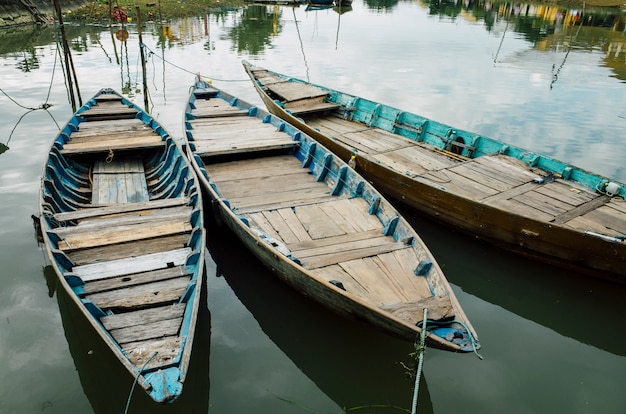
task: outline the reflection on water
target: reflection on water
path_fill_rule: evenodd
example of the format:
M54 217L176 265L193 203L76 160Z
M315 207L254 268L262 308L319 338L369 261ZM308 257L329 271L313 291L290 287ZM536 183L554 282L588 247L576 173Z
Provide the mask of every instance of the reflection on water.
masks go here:
M188 373L181 397L171 404L163 405L156 403L139 387L135 387L132 395L130 395L134 380L96 333L64 289L56 290L57 301L67 342L83 389L95 413L101 414L120 413L207 413L209 405L209 377L210 315L206 305L206 285L201 292L200 309L198 313L198 321ZM51 296L52 295L57 277L51 265L42 269Z
M609 284L557 268L525 259L477 241L472 238L439 226L422 218L405 205L398 204L399 210L414 227L420 229L420 234L437 258L451 281L468 293L478 295L484 300L575 340L620 356L626 356L626 330L607 330L607 326L620 326L623 314L615 311L615 304L622 302L626 294L626 287Z
M378 333L367 327L334 314L285 285L273 275L225 228L212 227L207 242L208 250L217 266L217 275L224 277L238 298L256 319L264 333L295 363L297 367L340 407L344 407L346 412L395 413L410 409L412 394L413 379L406 376L406 369L399 363L404 361L408 367L413 345ZM423 375L419 388L418 407L421 414L434 412L425 379ZM357 411L356 407L367 407Z

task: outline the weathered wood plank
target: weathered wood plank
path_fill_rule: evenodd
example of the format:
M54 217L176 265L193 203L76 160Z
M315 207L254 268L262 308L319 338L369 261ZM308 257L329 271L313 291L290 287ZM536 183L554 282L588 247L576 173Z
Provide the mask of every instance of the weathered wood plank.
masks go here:
M333 237L311 240L297 241L286 245L293 252L299 252L308 251L311 249L328 248L327 251L332 252L336 247L334 246L342 246L346 248L345 244L363 241L369 241L380 238L385 241L380 241L380 239L378 244L387 242L389 240L378 230L368 230L370 231L354 232L340 235ZM347 249L351 249L348 246Z
M618 210L603 206L584 215L584 217L617 232L621 234L626 234L626 214Z
M120 213L137 212L141 211L166 208L172 206L182 205L188 202L187 198L182 197L180 198L176 198L156 200L151 200L139 203L121 204L102 206L90 208L86 208L69 212L57 213L53 217L58 221L69 221L116 214Z
M298 241L311 240L311 237L294 212L292 208L285 208L277 210L279 215L284 221L284 223L288 226L295 236Z
M262 214L264 218L270 225L273 231L270 233L278 235L277 241L279 240L286 244L298 242L300 240L291 228L285 221L282 217L277 210L271 210L269 211L263 211Z
M528 205L539 210L554 216L558 215L570 210L572 206L566 203L561 202L551 197L538 193L534 191L530 191L513 198L517 201Z
M165 236L147 240L142 240L79 250L66 252L71 261L75 266L79 266L99 262L115 260L172 250L186 247L189 241L190 235L186 233L177 235Z
M129 287L144 284L180 277L182 276L191 277L191 274L186 270L185 266L175 266L162 269L151 271L120 276L107 279L90 281L86 282L83 288L83 294L90 294Z
M172 319L168 319L150 322L139 325L111 330L110 333L119 344L123 344L131 342L143 341L153 339L158 339L170 336L177 335L180 329L182 321L182 317Z
M583 204L580 204L576 207L562 213L558 215L554 218L553 222L557 224L561 224L566 223L574 218L578 216L584 215L589 212L605 204L609 201L609 198L605 196L600 196Z
M227 198L237 198L267 196L272 196L278 193L289 193L293 191L302 190L317 189L318 191L330 193L330 189L325 183L315 182L314 177L301 170L295 174L276 176L271 176L264 175L256 177L243 179L232 179L228 181L214 180L218 185L221 195Z
M124 225L148 225L152 223L172 221L181 221L189 218L192 211L192 207L184 205L175 205L177 206L157 209L150 209L138 211L132 211L93 217L89 217L78 220L78 224L73 226L67 226L56 231L60 235L71 234L76 234L80 232L88 232L100 229L107 231L107 229Z
M129 357L130 361L139 368L143 368L148 370L173 365L180 351L182 343L182 338L178 336L167 337L167 338L127 343L123 345L124 353Z
M80 266L74 266L72 271L85 282L119 276L155 270L184 265L187 257L191 252L191 248L184 248L170 251L117 260L114 260L102 263L97 263Z
M302 83L292 82L283 82L269 85L265 84L272 92L282 97L286 101L293 101L310 98L327 96L328 93L314 86Z
M362 248L310 257L306 257L302 258L298 255L294 254L294 256L300 258L304 263L304 267L308 269L314 269L335 264L341 264L348 261L385 253L400 249L407 248L406 244L399 242L387 243L381 245L364 247Z
M59 242L59 249L66 251L76 250L140 240L144 240L156 237L186 233L190 232L192 228L191 224L186 220L162 223L148 223L148 225L121 226L105 231L103 230L92 233L81 232L76 234L70 233L63 240Z
M335 224L332 217L328 216L317 204L298 206L294 210L295 214L312 239L317 239L336 236L345 234L345 231Z
M121 313L103 317L99 320L107 330L133 327L139 325L147 324L164 320L181 318L183 316L185 309L185 303L177 303L177 304L158 307L129 312Z
M148 136L143 136L128 138L122 138L106 140L96 140L78 143L75 144L71 142L66 143L60 153L67 155L98 152L107 152L110 150L121 150L147 148L153 148L165 146L165 142L157 135L146 135Z
M498 193L498 191L484 185L471 180L459 175L448 169L443 170L426 172L414 178L417 180L432 186L433 182L445 189L445 191L456 194L474 200L480 200Z
M428 318L435 321L449 319L455 315L453 306L448 296L433 296L417 301L408 303L404 303L382 306L381 308L387 311L396 317L411 323L415 324L423 319L424 309L428 307Z
M174 279L139 285L117 290L103 292L86 295L85 298L90 300L99 307L104 310L109 309L129 309L167 303L172 303L180 299L187 287L190 277L180 277Z

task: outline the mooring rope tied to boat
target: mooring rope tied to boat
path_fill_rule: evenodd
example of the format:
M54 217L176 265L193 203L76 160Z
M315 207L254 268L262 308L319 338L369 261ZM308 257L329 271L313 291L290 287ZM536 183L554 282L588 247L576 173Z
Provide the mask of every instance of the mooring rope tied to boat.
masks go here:
M417 414L417 404L419 388L419 384L423 367L424 356L425 348L425 342L427 327L427 319L428 309L424 307L424 313L422 327L420 334L420 340L419 344L416 348L417 354L418 360L419 358L415 381L413 394L412 407L411 414Z
M148 359L138 371L131 388L127 401L126 407L124 413L125 414L127 414L135 387L140 375L141 375L143 371L148 364L158 353L159 352L154 352L152 356Z

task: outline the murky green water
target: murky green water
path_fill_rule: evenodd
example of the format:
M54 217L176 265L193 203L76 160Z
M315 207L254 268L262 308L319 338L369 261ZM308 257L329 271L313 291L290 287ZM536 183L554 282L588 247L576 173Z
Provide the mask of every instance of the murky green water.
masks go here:
M626 182L624 133L626 125L626 37L623 18L610 11L586 11L581 19L572 11L515 4L358 1L342 15L332 9L306 11L306 7L250 6L245 9L213 11L163 25L147 23L142 35L147 48L147 81L150 110L174 137L182 136L182 110L194 73L200 73L231 94L262 105L240 65L241 59L411 111L460 128L495 137ZM624 324L626 289L587 279L496 250L424 220L401 207L437 256L481 339L483 358L428 349L419 394L419 413L623 413L626 406L626 331ZM335 316L277 282L227 231L209 231L208 296L183 399L168 407L155 406L141 391L131 395L128 413L339 413L345 407L364 413L410 412L413 383L404 373L414 347ZM37 214L37 195L42 165L57 128L72 116L62 69L56 52L55 27L8 29L0 32L0 141L10 149L0 153L0 326L0 413L124 413L133 381L115 362L55 287L44 256L34 237L31 215ZM143 105L141 68L136 27L79 26L65 25L84 101L102 87L113 87ZM51 103L48 113L38 108Z

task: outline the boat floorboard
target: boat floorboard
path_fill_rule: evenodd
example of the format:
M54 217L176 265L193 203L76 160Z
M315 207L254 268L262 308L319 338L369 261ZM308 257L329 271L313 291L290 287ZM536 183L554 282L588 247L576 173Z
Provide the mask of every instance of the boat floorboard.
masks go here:
M182 338L179 335L144 341L131 342L122 345L122 348L133 364L146 370L157 368L161 368L174 363L180 351L182 344Z
M279 131L272 124L259 122L258 118L246 116L234 118L206 118L189 121L195 137L193 141L196 154L202 156L209 155L213 156L245 152L290 149L298 144L287 134Z
M607 197L571 182L550 177L544 171L531 167L522 161L502 154L487 155L472 159L452 158L424 143L408 143L406 138L357 122L346 120L334 115L307 118L308 124L348 146L366 154L377 162L426 184L438 187L470 199L507 210L530 218L613 236L626 236L626 209L616 209Z
M185 247L189 241L190 236L188 233L166 236L160 236L156 238L144 240L139 240L85 249L65 252L75 266L79 266L106 261L116 260L148 254L155 254L162 251L174 250Z
M74 266L73 273L80 277L84 282L150 271L184 265L187 257L191 252L191 248L187 247L157 253L144 255L140 256L94 263L81 266Z
M433 296L426 278L415 276L415 270L421 259L416 257L412 246L383 234L383 225L377 217L369 214L369 204L361 198L330 196L330 189L325 183L317 182L311 174L305 173L298 160L291 156L274 156L207 165L208 174L216 184L221 196L228 199L232 209L246 218L251 226L273 238L284 246L308 269L327 279L340 281L351 293L376 306L390 305L416 298ZM381 274L387 275L384 280L379 279Z
M108 279L88 281L83 285L83 294L90 294L125 288L138 285L171 279L183 276L192 276L186 270L184 266L175 266L157 270L114 277Z
M90 300L96 305L103 310L112 309L135 309L139 307L153 306L160 304L171 304L179 300L186 289L191 278L188 276L180 276L180 277L132 286L126 288L89 294L84 296L84 298Z

